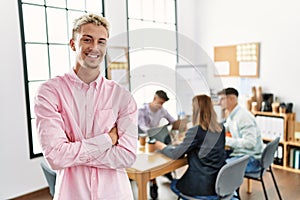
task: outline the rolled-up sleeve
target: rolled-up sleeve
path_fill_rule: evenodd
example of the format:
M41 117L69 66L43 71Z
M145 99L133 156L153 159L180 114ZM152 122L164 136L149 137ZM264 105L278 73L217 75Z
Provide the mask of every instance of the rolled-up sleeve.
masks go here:
M56 80L43 84L38 91L35 100L35 108L37 131L42 150L45 157L53 169L60 169L75 166L82 165L101 168L123 168L131 166L135 162L137 147L137 107L134 99L128 91L115 84L103 81L99 90L95 90L94 100L95 104L91 110L94 114L88 113L84 115L85 103L93 103L92 99L87 99L83 101L80 95L85 95L81 89L77 89L70 83L60 82ZM114 146L108 133L114 125L118 131L118 143ZM101 106L108 106L110 110L103 110ZM93 119L87 118L94 115ZM101 121L98 120L101 115ZM77 95L73 96L77 91Z

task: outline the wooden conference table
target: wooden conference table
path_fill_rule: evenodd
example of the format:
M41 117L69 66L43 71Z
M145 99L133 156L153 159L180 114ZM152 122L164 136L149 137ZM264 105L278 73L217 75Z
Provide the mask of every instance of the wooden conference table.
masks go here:
M148 181L157 177L173 171L187 164L187 159L185 158L174 160L167 157L162 154L155 152L151 153L147 152L147 144L146 147L140 147L139 150L136 161L131 168L126 169L128 175L130 179L137 181L138 191L138 200L147 200L147 185Z

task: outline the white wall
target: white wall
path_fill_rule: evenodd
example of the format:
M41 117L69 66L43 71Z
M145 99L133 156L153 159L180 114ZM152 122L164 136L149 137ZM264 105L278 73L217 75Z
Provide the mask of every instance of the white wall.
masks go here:
M197 24L195 27L198 36L196 39L209 54L213 57L213 46L226 45L251 42L260 42L261 46L260 63L260 78L249 81L255 85L261 85L264 92L270 92L279 97L282 102L294 102L294 110L297 116L297 120L300 120L300 95L296 86L300 84L300 64L299 60L300 34L300 2L296 0L288 0L284 1L278 0L266 0L262 1L258 0L200 0L195 8L197 12ZM236 78L222 78L224 86L235 86L241 89L241 84L245 80L240 80Z
M207 67L206 81L211 91L215 92L221 88L223 88L222 80L214 76L214 67L213 62L209 53L205 47L202 42L203 34L205 34L205 31L199 28L201 23L206 23L207 17L203 18L203 13L201 13L199 9L202 5L200 0L191 0L187 1L181 0L177 0L178 10L178 50L180 58L179 60L179 64L183 64L185 65L187 61L195 67L199 65L202 66L206 65Z
M28 137L26 119L25 98L24 94L23 67L21 55L19 23L17 5L17 1L10 1L8 0L0 2L0 10L1 16L0 20L1 28L0 37L1 55L0 53L1 69L0 89L1 93L0 108L1 112L0 119L1 134L0 145L0 157L1 161L0 180L0 199L6 199L24 194L47 186L39 166L40 159L29 160L29 154Z

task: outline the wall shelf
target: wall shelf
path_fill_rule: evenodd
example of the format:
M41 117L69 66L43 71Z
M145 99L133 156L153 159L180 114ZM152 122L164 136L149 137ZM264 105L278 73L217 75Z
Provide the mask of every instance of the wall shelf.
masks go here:
M283 133L283 140L280 141L279 145L282 146L282 156L282 166L277 164L273 164L273 166L277 168L286 170L297 173L300 173L300 169L291 168L290 165L290 152L291 148L295 148L300 149L300 142L290 141L288 135L289 129L291 129L291 127L289 127L289 125L291 121L295 121L295 117L296 117L295 113L281 113L263 112L253 112L254 116L261 116L281 118L284 120ZM265 138L262 136L263 137L263 141L266 143L270 142L273 139L269 138Z

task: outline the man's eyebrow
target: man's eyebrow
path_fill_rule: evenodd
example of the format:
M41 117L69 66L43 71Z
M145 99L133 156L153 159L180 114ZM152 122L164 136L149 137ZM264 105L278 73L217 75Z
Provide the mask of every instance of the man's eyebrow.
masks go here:
M92 38L94 37L88 34L85 34L82 36ZM105 40L106 42L107 38L99 38L99 40Z
M93 38L92 36L87 34L83 34L84 37L88 37Z

